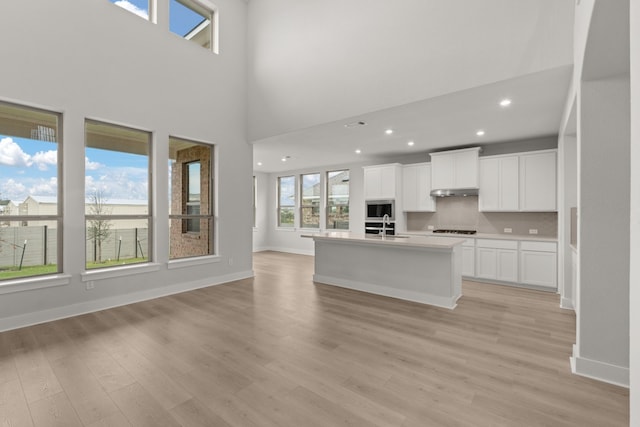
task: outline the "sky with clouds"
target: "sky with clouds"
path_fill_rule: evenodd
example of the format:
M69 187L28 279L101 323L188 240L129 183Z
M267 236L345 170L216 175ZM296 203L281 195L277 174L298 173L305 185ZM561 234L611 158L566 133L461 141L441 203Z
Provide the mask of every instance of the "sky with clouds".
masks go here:
M0 198L21 202L29 196L56 196L58 188L57 171L57 143L47 142L0 135ZM85 160L85 191L88 196L97 190L102 191L107 199L123 199L148 200L148 160L147 156L87 148Z

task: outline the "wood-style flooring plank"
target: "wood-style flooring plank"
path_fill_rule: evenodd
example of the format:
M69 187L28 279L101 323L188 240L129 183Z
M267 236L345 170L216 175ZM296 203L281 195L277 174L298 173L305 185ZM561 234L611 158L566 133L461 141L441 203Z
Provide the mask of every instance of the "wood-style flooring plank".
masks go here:
M324 427L338 425L385 427L466 426L540 426L613 427L629 425L629 390L571 374L569 360L575 338L575 315L559 308L558 294L465 281L457 309L449 310L312 282L313 257L270 252L254 254L255 277L0 334L0 422L12 425L110 427L151 426Z

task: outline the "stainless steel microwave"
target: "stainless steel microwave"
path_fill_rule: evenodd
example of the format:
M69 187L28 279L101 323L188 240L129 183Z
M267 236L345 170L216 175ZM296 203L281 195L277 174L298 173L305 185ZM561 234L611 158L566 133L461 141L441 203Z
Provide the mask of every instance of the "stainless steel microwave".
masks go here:
M384 215L388 215L391 221L395 220L395 200L367 200L365 203L365 213L367 221L380 221L383 219Z

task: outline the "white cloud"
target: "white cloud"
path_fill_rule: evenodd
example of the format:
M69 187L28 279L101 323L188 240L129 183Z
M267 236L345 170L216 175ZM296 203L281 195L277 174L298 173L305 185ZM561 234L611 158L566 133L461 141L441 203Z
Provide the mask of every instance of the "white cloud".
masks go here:
M135 168L131 167L123 167L119 168L110 168L102 169L102 175L85 175L85 185L86 193L89 194L97 190L103 191L105 195L112 199L146 199L148 196L148 174L146 169Z
M127 0L119 0L115 2L114 3L114 4L139 16L147 20L149 19L148 11L140 8L134 4L131 3Z
M96 162L90 161L88 157L85 157L85 170L96 170L103 166L103 165L98 162Z
M24 152L18 144L14 142L12 138L8 137L0 139L0 164L11 166L29 166L33 163L30 155Z
M11 178L4 182L0 186L0 194L2 194L2 198L5 199L15 200L22 201L25 197L26 188L24 184L20 182L18 182Z
M29 190L29 194L37 196L52 196L57 194L57 177L52 177L47 180L43 180L45 179L40 180L31 186Z
M47 170L49 165L57 165L57 150L50 150L45 152L37 152L32 158L33 163L36 164L39 170L43 171Z

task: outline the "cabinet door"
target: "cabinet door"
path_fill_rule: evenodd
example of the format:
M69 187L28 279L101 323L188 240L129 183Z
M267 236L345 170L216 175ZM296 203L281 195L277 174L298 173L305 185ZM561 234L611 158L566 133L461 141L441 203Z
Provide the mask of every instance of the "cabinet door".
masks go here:
M497 275L497 250L492 248L476 248L476 277L481 278L496 279Z
M364 196L365 200L380 199L380 190L382 174L380 169L376 168L364 168Z
M403 207L404 211L419 211L418 194L419 183L418 178L418 167L414 166L405 166L403 169Z
M382 199L395 199L396 195L396 168L393 166L384 166L379 169L381 173L380 192L379 197Z
M462 250L463 263L462 270L462 275L469 277L475 277L475 247L464 247L463 245Z
M556 198L556 152L547 152L531 154L521 155L519 164L520 172L520 211L557 211Z
M492 158L490 159L482 159L479 161L480 167L479 190L479 196L478 201L479 207L479 211L497 211L501 209L499 204L501 191L500 186L500 159L496 158Z
M504 211L509 211L513 212L519 210L519 160L518 156L511 156L507 157L499 158L499 210Z
M432 168L432 180L431 184L433 189L449 189L454 188L454 155L439 155L437 156L432 156L431 166Z
M522 251L520 253L521 283L553 288L557 288L557 258L556 253L548 252Z
M430 195L431 189L431 165L425 164L417 167L417 194L418 210L425 212L435 212L435 199Z
M455 154L454 159L454 187L451 188L478 188L478 151L463 151Z
M496 254L497 258L497 270L496 279L499 280L511 282L518 282L518 259L516 250L502 249L498 249Z

